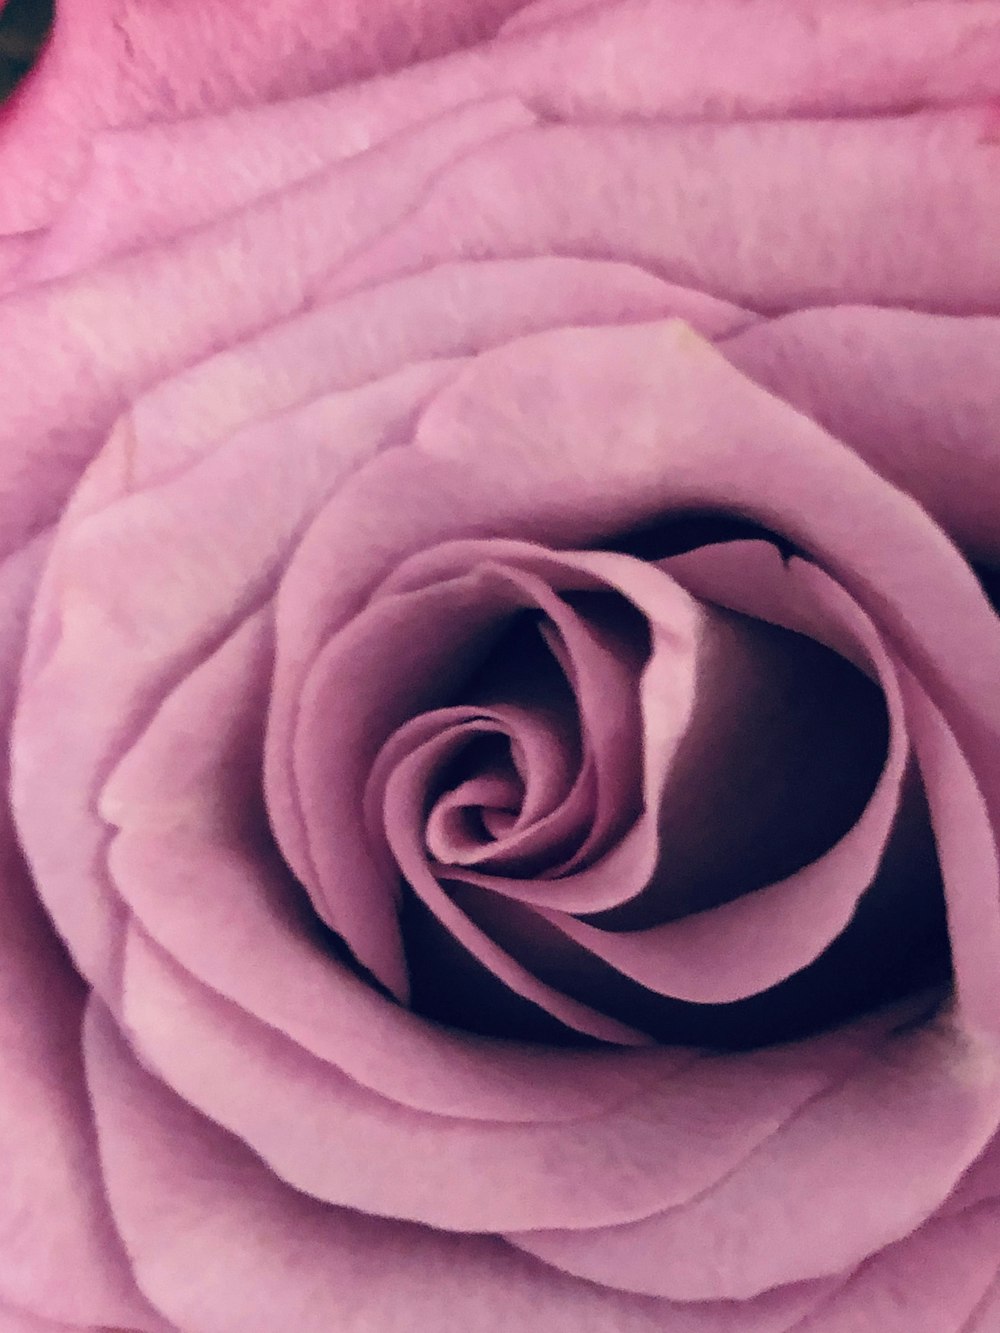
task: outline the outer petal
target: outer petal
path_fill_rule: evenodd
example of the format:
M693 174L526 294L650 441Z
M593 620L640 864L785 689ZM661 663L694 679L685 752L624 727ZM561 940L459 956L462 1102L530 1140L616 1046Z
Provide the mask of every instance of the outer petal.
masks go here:
M720 349L735 366L812 417L858 452L871 466L920 501L970 556L1000 564L1000 367L1000 319L956 318L861 306L841 305L803 311L757 325L721 342Z
M852 1333L871 1328L887 1333L987 1333L991 1307L995 1314L1000 1270L997 1236L1000 1223L1000 1201L994 1200L948 1220L933 1219L906 1240L884 1250L839 1281L830 1295L820 1298L813 1310L789 1329L789 1333Z
M125 450L117 502L64 527L39 593L15 732L14 803L38 887L91 984L111 986L123 912L107 882L102 860L106 831L91 805L98 785L166 691L248 615L268 601L292 547L325 495L355 468L407 431L418 405L450 374L448 363L414 366L359 390L315 400L285 422L286 434L276 440L273 428L248 432L158 489L130 494L127 433L110 447ZM247 511L247 487L254 487L255 507Z
M820 302L868 302L958 313L991 313L1000 309L1000 169L1000 145L991 108L972 105L957 110L864 120L788 120L700 125L626 121L608 125L543 125L512 135L494 147L468 156L438 178L422 206L375 246L333 276L338 291L451 259L550 253L629 260L656 273L762 311L777 312Z
M995 1045L969 1046L946 1025L891 1039L879 1054L804 1106L760 1150L689 1204L627 1225L590 1231L532 1232L509 1237L522 1247L567 1271L629 1290L681 1299L743 1298L780 1284L850 1270L930 1217L957 1176L978 1154L994 1134L1000 1079L1000 1052Z
M1000 9L995 0L920 0L820 0L792 5L780 0L627 0L614 3L564 1L557 6L564 21L550 26L545 6L534 5L494 44L357 86L258 109L240 117L238 156L244 160L299 161L322 142L355 152L420 119L470 100L512 93L552 120L590 123L655 117L680 121L871 115L989 100L1000 92ZM224 124L202 121L145 132L160 140L174 140L199 175L213 162L226 172L221 152Z
M152 1332L144 1300L140 1299L107 1211L93 1140L79 1047L85 991L36 900L5 805L0 810L0 1184L0 1328L34 1333L30 1317L3 1311L5 1303L38 1315L41 1333L47 1319L122 1324ZM7 734L22 628L45 548L37 543L0 567L0 734Z
M145 0L122 7L107 0L60 0L50 44L12 104L0 114L0 172L5 184L0 214L0 232L18 231L45 224L53 206L71 186L84 161L90 136L104 126L132 125L297 95L397 67L487 37L521 0L386 0L327 4L320 0L213 0L165 6Z
M1000 624L963 559L915 502L883 481L853 454L801 415L755 387L707 347L669 324L613 330L572 330L530 338L480 357L425 413L413 448L388 455L349 483L317 519L286 574L278 605L279 651L268 761L269 800L294 820L288 729L307 673L323 642L350 618L388 570L414 551L450 538L495 533L575 547L691 509L737 513L795 541L844 584L947 714L992 810L1000 800L1000 769L995 753L1000 720L994 685L1000 671ZM362 549L352 537L352 514L367 513L386 541ZM345 572L334 589L322 577L332 563ZM414 493L427 497L420 507L409 502Z
M733 1060L668 1050L658 1052L659 1076L626 1101L591 1116L547 1124L490 1123L413 1112L356 1086L335 1067L319 1062L201 987L134 930L129 940L123 976L122 1020L140 1058L191 1104L236 1133L299 1190L370 1213L407 1218L445 1229L487 1231L555 1224L583 1232L596 1225L613 1226L696 1196L767 1142L813 1098L824 1093L865 1056L872 1031L848 1032L807 1047L763 1052ZM675 1150L663 1153L664 1137L671 1137ZM622 1055L613 1051L604 1057L612 1066Z
M120 412L147 387L299 310L332 266L412 206L428 176L458 151L526 120L525 109L509 103L470 107L440 123L336 167L233 218L227 218L182 240L63 282L51 283L7 299L1 308L6 365L20 370L4 379L0 417L0 500L5 508L0 553L12 549L53 518ZM254 262L254 282L247 282L247 262Z
M289 1328L311 1333L410 1333L415 1328L431 1328L442 1333L703 1333L781 1333L816 1300L823 1287L771 1294L754 1303L677 1308L576 1282L516 1253L497 1238L447 1234L322 1205L287 1188L240 1144L191 1110L147 1073L130 1056L103 1010L90 1015L87 1045L88 1069L109 1196L144 1291L186 1333L286 1333Z
M124 555L123 542L162 588L178 577L232 611L235 588L257 582L251 598L265 595L264 546L278 556L332 483L361 462L366 451L397 440L423 390L450 373L446 364L402 371L397 385L406 403L398 417L384 416L383 390L360 391L356 410L328 390L357 385L422 357L472 351L510 337L526 319L537 328L568 320L631 319L679 309L711 331L731 329L740 318L739 311L676 289L621 266L592 266L554 260L527 264L489 265L427 275L402 290L385 289L300 318L249 345L221 354L140 401L109 443L67 512L58 549L75 548L67 567L70 583L92 577L112 601L138 596L131 564L108 563L109 541ZM223 510L230 515L232 539L249 555L245 569L230 559L209 579L215 557L204 545L208 531L218 533ZM255 511L252 537L241 493L251 475L268 477L268 503ZM132 610L164 646L164 607L142 594ZM97 665L90 629L81 625L83 658L67 664L78 700L84 664ZM50 492L34 499L53 504L52 486L62 480L44 448L33 461ZM40 610L36 649L40 661L53 645L49 634L56 622ZM139 663L133 651L115 658L141 675L166 664ZM208 604L179 600L174 608L195 622ZM28 818L45 821L46 799L28 802ZM75 885L82 847L74 843L67 864ZM55 716L46 702L37 720L42 736ZM97 734L90 720L79 757L92 748ZM72 912L87 913L86 901L71 887ZM287 488L272 485L278 466L289 468ZM92 570L85 576L81 542L94 552ZM80 947L82 923L61 925ZM228 438L249 414L266 418ZM56 415L39 395L38 405L56 431ZM108 694L108 704L120 722L122 698ZM121 392L109 355L110 396ZM47 584L53 597L62 576L52 569ZM95 388L92 378L79 387L86 403ZM163 487L152 497L131 494L157 484ZM71 800L74 786L63 782L61 799ZM403 386L425 384L414 400ZM276 458L274 441L284 437L285 453ZM53 316L38 318L39 338ZM55 877L39 876L54 893ZM288 506L305 504L295 520ZM24 523L39 519L36 506ZM221 579L235 579L226 593ZM63 737L52 740L62 754ZM103 671L94 684L104 689Z

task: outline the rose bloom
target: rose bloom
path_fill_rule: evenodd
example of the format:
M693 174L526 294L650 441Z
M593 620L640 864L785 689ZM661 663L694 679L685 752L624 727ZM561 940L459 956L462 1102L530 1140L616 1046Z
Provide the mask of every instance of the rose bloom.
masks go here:
M43 59L0 114L0 708L9 756L0 833L0 1330L5 1333L996 1333L1000 1304L1000 2L984 0L381 0L373 4L65 1Z

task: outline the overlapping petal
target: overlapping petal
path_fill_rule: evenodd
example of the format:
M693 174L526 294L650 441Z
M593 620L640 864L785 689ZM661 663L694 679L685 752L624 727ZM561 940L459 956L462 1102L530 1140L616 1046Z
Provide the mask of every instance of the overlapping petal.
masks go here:
M119 21L98 2L64 6L51 48L0 124L3 200L0 250L5 350L22 367L3 387L3 679L12 687L35 603L14 732L16 832L2 827L5 985L0 991L1 1109L12 1172L0 1199L0 1328L135 1330L534 1328L730 1333L817 1333L877 1323L890 1333L989 1333L1000 1309L996 1245L1000 912L999 621L968 561L997 564L996 236L1000 9L994 0L780 4L773 0L540 0L470 52L517 4L386 7L385 26L350 5L314 39L320 6L204 6L197 23L141 5ZM854 826L792 876L678 919L601 920L642 898L682 779L661 723L684 659L637 585L624 589L655 628L642 656L551 577L572 559L594 579L630 565L671 584L710 621L733 613L810 635L880 683L890 723L885 763ZM648 1035L567 979L581 956L624 982L697 1004L730 1003L804 975L906 865L909 838L932 836L944 892L955 994L930 1017L933 995L813 1040L735 1056L625 1046ZM558 1050L461 1033L409 1011L372 982L407 1001L414 899L506 978L524 1006L617 1049ZM544 641L567 698L470 696L464 643L530 603L549 624ZM675 521L735 524L739 536L642 566L629 542ZM509 747L441 796L436 777L473 737ZM469 550L492 551L489 578L447 565ZM636 748L647 765L637 788L619 777ZM457 53L392 76L383 71L449 49ZM65 958L37 892L87 980Z
M378 6L338 5L335 9L314 0L234 4L224 0L167 7L143 2L123 10L108 0L67 0L57 6L54 29L42 57L0 119L0 167L5 183L0 232L19 232L44 225L84 168L92 135L105 127L136 125L292 97L398 67L489 36L518 4L518 0L437 1L394 0Z

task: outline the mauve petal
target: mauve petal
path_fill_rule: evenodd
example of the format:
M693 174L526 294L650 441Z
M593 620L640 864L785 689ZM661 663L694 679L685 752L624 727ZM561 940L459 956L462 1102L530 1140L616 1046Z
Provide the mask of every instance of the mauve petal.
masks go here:
M931 1219L911 1237L876 1254L843 1279L803 1319L792 1324L786 1333L852 1333L875 1328L886 1333L986 1333L996 1325L979 1322L986 1313L986 1302L996 1298L1000 1264L997 1247L1000 1206L996 1201L948 1220Z
M556 117L654 115L723 119L836 113L853 116L988 97L997 91L1000 17L996 4L914 3L910 0L808 0L791 5L780 0L704 0L695 6L680 0L624 0L610 5L586 0L550 0L523 8L501 27L502 38L534 36L516 55L500 44L489 63L506 75L513 65L521 81L498 84L519 90ZM472 59L458 54L440 65L439 82ZM424 71L414 70L404 76L414 83Z
M343 967L309 928L300 888L261 846L259 796L252 792L259 766L271 650L269 619L265 611L251 618L176 687L112 773L101 796L100 813L117 829L108 851L114 886L150 936L203 982L367 1086L407 1106L476 1119L536 1121L575 1119L619 1102L687 1056L617 1059L488 1043L445 1033L394 1005Z
M372 238L413 205L428 177L455 154L485 138L525 123L527 112L509 102L465 108L436 124L400 138L180 240L82 275L7 298L0 306L7 364L25 369L5 380L0 442L0 493L6 509L0 553L13 548L57 516L69 492L118 415L149 385L300 310L324 274L346 254ZM254 282L246 281L247 263L254 263Z
M96 1156L80 1056L80 1031L86 993L33 893L5 803L0 809L0 1134L3 1145L3 1175L0 1184L0 1299L45 1319L127 1324L145 1328L146 1307L135 1288L123 1250L109 1218ZM37 542L0 566L0 733L7 733L25 621L45 546Z
M44 224L84 167L90 137L102 127L171 119L297 95L379 73L489 37L520 0L385 0L329 5L320 0L193 0L167 7L151 3L135 3L123 11L109 0L59 0L51 39L35 68L0 118L0 174L5 182L0 231L21 231Z
M131 409L141 447L132 460L136 487L152 484L250 420L263 418L336 389L355 387L420 359L468 355L531 332L566 325L606 325L672 316L683 318L706 337L722 337L746 325L749 317L740 309L694 291L671 286L629 265L545 257L529 260L450 265L313 309L270 328L252 339L208 358L141 397Z
M499 618L520 608L516 589L497 586L485 597L475 585L436 589L420 598L420 628L415 628L403 597L382 598L366 609L309 664L303 692L289 704L293 716L291 818L268 797L274 831L286 859L309 890L319 913L341 935L357 960L397 997L404 999L409 992L403 946L397 915L398 871L389 857L374 855L364 824L364 789L381 745L411 716L443 702L441 691L474 669L480 644Z
M996 1326L1000 1311L1000 1272L996 1277L981 1300L964 1325L960 1328L959 1333L990 1333Z
M437 511L398 526L397 559L419 544L460 534L477 521L504 528L507 533L576 544L691 510L736 513L797 543L842 583L948 716L989 802L1000 801L1000 774L994 738L1000 731L1000 712L994 686L1000 672L1000 623L965 561L916 502L877 477L859 458L808 419L743 378L704 343L667 323L631 329L564 331L533 337L478 358L427 410L418 429L415 448L384 459L357 480L357 494L337 496L296 554L304 572L331 538L327 527L343 506L378 488L383 508L396 488L447 484L464 495L461 516L450 520ZM356 577L365 583L372 575L359 567ZM321 620L314 633L329 633Z
M63 522L39 593L15 726L13 797L19 828L41 894L89 980L100 989L112 984L121 913L103 868L106 827L93 816L93 793L167 690L242 619L270 597L290 549L326 495L354 469L409 428L414 412L450 372L447 363L414 367L358 390L328 396L259 429L250 428L162 486L130 494L130 424L107 445L103 483L115 477L118 502L103 494L104 508ZM245 493L253 486L256 503L248 510Z
M368 608L309 661L300 697L283 704L294 718L292 818L271 802L276 831L285 854L318 898L321 909L361 962L398 996L406 993L402 943L394 924L393 867L385 858L374 859L359 816L365 784L382 742L413 713L448 702L440 691L457 688L475 661L480 639L501 619L524 607L525 593L489 564L467 576L421 588L433 565L405 566ZM655 833L644 826L638 837L630 837L624 850L556 892L563 901L591 884L590 906L609 906L639 889L655 862ZM484 949L521 995L534 984L526 972L467 921L427 873L420 873L418 892L484 962ZM553 569L568 587L602 586L603 565L624 566L660 587L663 575L624 557L575 555L565 558L535 551L525 563ZM690 599L674 586L678 626L660 626L658 633L677 642L676 659L668 664L669 696L680 695L692 615ZM417 844L407 837L408 863L416 856L423 869L422 828ZM423 802L419 801L397 832L405 837ZM272 723L271 755L284 739ZM512 544L496 543L496 559L501 559ZM658 786L663 776L655 767L647 781ZM669 747L669 725L656 744ZM301 845L294 825L301 817L304 839ZM606 806L597 787L598 814ZM335 748L325 741L332 733L339 738ZM607 817L613 822L618 812L609 804ZM614 784L618 760L607 775ZM485 554L473 547L473 559ZM557 1000L550 992L547 1007Z
M374 1094L203 987L133 928L125 952L120 1020L138 1056L189 1103L248 1142L282 1178L305 1192L373 1214L404 1217L449 1230L491 1231L552 1226L569 1227L585 1249L590 1228L628 1227L665 1207L697 1208L706 1191L725 1191L733 1174L754 1179L762 1193L769 1193L755 1165L761 1156L777 1171L794 1170L804 1147L802 1133L784 1130L820 1095L839 1100L835 1090L863 1059L872 1096L883 1070L867 1056L871 1038L849 1030L803 1046L777 1048L731 1059L660 1052L664 1073L627 1100L599 1114L551 1124L497 1123L418 1113ZM943 1138L940 1119L934 1141L946 1170L964 1150L956 1176L982 1145L988 1111L1000 1118L988 1087L963 1094L980 1119L968 1112L967 1140L980 1131L979 1143ZM876 1228L913 1219L915 1194L922 1202L942 1185L935 1175L890 1195ZM880 1139L871 1151L892 1188L896 1171L910 1173L914 1157L881 1164L889 1146ZM858 1222L854 1235L859 1251L872 1239L870 1226ZM883 1078L880 1092L888 1116L896 1115L896 1092L887 1098ZM926 1123L909 1140L917 1150L933 1132ZM828 1161L813 1122L809 1125L818 1161ZM802 1255L802 1278L824 1260ZM932 1107L934 1075L922 1067ZM754 1267L765 1261L754 1251L746 1261ZM913 1104L904 1103L899 1117L914 1113ZM845 1198L858 1182L844 1184Z
M66 1324L55 1323L28 1313L20 1313L8 1306L0 1304L0 1333L104 1333L93 1326L86 1328L75 1324L71 1331Z
M588 821L578 848L569 859L548 856L545 872L568 874L583 857L592 857L602 842L632 821L640 773L634 759L640 752L639 720L631 683L646 646L632 642L625 627L603 622L599 614L583 613L564 599L563 593L612 591L593 571L601 557L557 555L514 543L491 542L465 547L461 543L426 553L426 558L407 562L380 590L380 597L399 597L397 609L411 635L428 632L421 615L423 595L432 606L442 598L445 624L437 635L466 639L461 622L448 613L448 596L471 595L473 601L489 603L499 596L511 595L511 611L539 611L545 639L566 678L575 706L589 799L580 804L575 788L567 798L579 807L577 816ZM522 656L515 661L485 665L489 680L488 697L516 697L520 675L527 669ZM551 821L541 820L534 830L525 829L519 845L529 842L536 855L544 851ZM487 687L471 682L457 687L463 697ZM572 831L573 825L559 821L561 837ZM677 602L686 603L684 595L675 589ZM460 655L459 644L445 651ZM331 682L337 681L335 669L329 673ZM505 680L503 666L511 668Z
M493 961L518 994L527 994L525 975L497 945L510 949L511 939L503 929L492 941L458 913L457 905L439 890L431 875L443 876L541 905L540 916L570 937L660 992L703 1001L731 1000L777 982L812 959L840 932L873 876L893 822L906 753L905 732L900 730L901 707L888 662L881 661L892 692L896 725L890 765L871 812L833 855L787 884L743 898L725 908L638 935L607 932L563 916L559 908L579 910L582 875L519 884L485 873L470 875L463 869L433 868L429 875L420 844L424 785L443 759L431 751L420 761L423 777L405 793L393 779L389 838L415 891L453 928L482 963ZM383 592L419 588L435 578L453 578L471 566L481 580L487 560L499 567L536 566L559 587L583 586L581 576L602 573L654 621L670 630L673 618L656 595L674 586L655 571L619 556L547 553L511 542L448 544L404 563L386 584ZM784 598L791 603L782 614L769 605L770 617L807 633L818 622L820 637L839 645L845 636L858 631L865 642L852 652L869 670L871 653L882 653L873 629L847 605L840 609L833 584L827 594L828 612L810 604L824 593L824 584L814 588L804 585ZM646 805L658 811L664 802L661 750L669 757L672 731L663 727L663 698L653 693L645 752L653 777ZM627 890L630 879L618 847L588 877ZM676 635L666 634L663 665L674 697L681 660ZM722 548L730 566L745 584L755 547ZM781 581L785 568L774 547L758 545L766 557L756 580ZM464 618L446 610L444 623L428 636L450 658L447 640ZM324 668L348 716L356 712L351 694L343 694L344 670ZM727 604L752 615L762 611L751 580L746 593ZM555 1016L558 999L535 982L535 1000ZM336 776L309 784L320 793L343 788ZM305 726L305 738L327 735L331 728L313 722ZM698 566L698 552L680 559L677 567ZM844 856L854 857L854 874L844 874ZM375 662L360 673L367 682L379 669ZM433 714L428 714L423 730L434 736ZM640 944L652 957L632 958ZM634 588L626 575L644 574ZM633 890L638 889L651 868L649 863ZM780 604L783 596L772 592L769 602ZM857 846L867 830L869 848ZM318 749L329 766L326 745ZM407 620L419 615L419 601ZM849 627L852 619L861 621L856 631ZM343 723L331 729L342 735ZM789 907L798 908L790 922ZM407 680L413 665L407 658ZM383 644L384 629L375 636Z
M112 770L100 791L98 811L106 826L125 835L181 832L189 839L211 843L214 837L248 855L261 852L266 839L266 816L260 784L260 765L274 651L271 608L267 606L247 617L204 662L185 675ZM117 832L108 849L113 856ZM192 916L191 929L202 929Z
M934 1213L953 1182L991 1139L1000 1119L1000 1051L994 1042L977 1043L945 1023L883 1040L860 1066L803 1106L779 1131L718 1183L687 1204L630 1224L588 1231L530 1232L509 1236L514 1242L568 1272L623 1289L680 1299L745 1298L782 1283L840 1272L858 1265L879 1249L907 1235Z
M872 120L785 120L723 125L674 125L662 121L605 125L541 125L512 134L465 157L437 177L421 205L369 249L334 273L335 290L344 291L447 260L555 253L636 262L670 281L688 284L762 311L780 312L803 304L849 301L911 306L946 312L996 312L1000 306L1000 143L992 133L992 111L972 105L951 111Z
M720 343L720 350L738 368L818 421L862 456L871 466L920 501L970 557L1000 563L1000 374L1000 319L936 316L916 312L844 305L803 311L760 324Z
M852 656L881 677L890 716L890 747L883 773L863 816L827 854L785 880L712 909L641 931L614 932L543 909L540 914L554 927L615 968L654 991L702 1003L717 1003L739 999L775 984L816 958L848 924L860 897L874 879L896 817L908 750L902 700L894 671L873 625L821 571L801 560L785 561L770 543L737 543L699 549L663 563L692 592L745 614L759 617L838 646L853 638Z
M0 1297L50 1318L142 1325L144 1306L131 1278L128 1263L109 1218L95 1152L79 1053L80 1027L86 995L32 894L31 884L11 848L0 867L0 894L4 925L0 952L4 983L0 997L0 1057L4 1066L0 1097L0 1134L4 1147L4 1171L0 1201ZM65 1281L67 1272L74 1276L70 1288ZM3 828L4 842L13 835Z
M1000 997L997 986L997 960L1000 955L1000 863L996 834L980 789L950 727L909 671L900 672L908 722L926 790L945 890L957 1000L966 1023L995 1032L1000 1028Z
M469 743L484 737L501 738L510 750L510 758L487 768L438 798L426 819L427 850L434 860L472 867L494 857L515 856L534 830L535 820L547 828L575 789L571 765L579 745L568 723L552 714L519 706L490 704L485 706L463 705L418 715L398 729L378 754L366 783L364 816L373 840L383 842L383 803L385 778L398 761L415 748L439 736L445 761L457 756ZM483 823L502 813L508 821L504 828L493 830L490 842L471 836L464 818L470 806L482 806ZM586 808L581 802L581 819Z
M1000 808L1000 778L995 739L1000 729L994 684L1000 673L1000 625L965 561L915 502L877 477L859 458L802 415L759 389L698 340L668 324L610 330L568 330L530 337L479 357L427 410L417 432L416 447L386 455L352 479L317 519L289 566L278 601L279 642L274 716L279 725L268 748L270 804L284 813L284 718L301 692L301 680L323 642L350 618L385 574L407 556L443 540L492 532L575 546L688 509L735 512L795 541L839 579L946 713L991 808ZM380 536L357 543L357 514L365 514L365 531ZM334 566L343 572L334 588L323 573Z
M1000 1134L998 1134L965 1173L939 1211L938 1216L950 1217L982 1204L1000 1200Z
M505 37L511 34L518 34L554 23L559 23L577 16L586 10L596 10L604 7L606 0L533 0L501 25L498 35Z
M422 823L423 803L420 799L439 764L439 757L432 743L414 751L399 763L386 785L387 838L400 869L411 889L448 931L468 952L511 990L572 1030L604 1041L630 1045L644 1045L644 1035L549 986L486 933L455 902L440 885L437 870L428 866L424 849Z
M198 978L323 1061L349 1074L358 1084L406 1107L467 1120L538 1123L578 1119L621 1103L653 1079L664 1077L689 1058L685 1053L617 1053L614 1062L604 1053L567 1052L489 1041L441 1029L393 1003L349 971L312 938L300 915L290 904L287 879L265 865L215 841L201 843L179 834L140 833L119 836L110 856L115 879L145 931Z
M95 1010L90 1019L87 1046L88 1073L111 1203L144 1289L184 1333L327 1333L410 1333L417 1327L445 1333L641 1333L705 1333L782 1333L829 1288L806 1284L747 1303L676 1307L579 1283L538 1264L491 1237L449 1234L329 1207L288 1189L247 1149L170 1093L134 1061L105 1015Z
M53 1321L0 1303L0 1333L178 1333L172 1326L151 1310L144 1318L141 1325L137 1324L128 1328L113 1327L103 1324L99 1326L89 1324L85 1326L77 1322L71 1324ZM65 1272L62 1276L65 1281Z
M489 770L442 795L428 816L425 830L428 852L436 861L473 866L488 858L491 865L522 853L526 837L557 814L573 788L572 762L576 759L579 742L572 721L544 710L497 706L491 714L497 720L494 735L502 736L510 751L505 766L493 775ZM471 836L464 820L470 808L477 808L490 840ZM493 783L489 793L479 783Z
M866 115L982 101L1000 94L1000 7L992 0L957 5L950 0L895 0L876 6L872 0L829 0L807 7L774 0L705 0L696 6L683 0L638 0L634 3L580 5L579 18L548 29L541 16L524 10L525 27L513 27L486 51L472 50L357 86L240 113L238 154L254 162L284 157L290 169L330 143L357 152L421 119L471 100L507 94L519 97L550 119L594 121L657 117L676 120ZM179 148L199 175L208 172L227 130L204 121L145 133L176 136Z

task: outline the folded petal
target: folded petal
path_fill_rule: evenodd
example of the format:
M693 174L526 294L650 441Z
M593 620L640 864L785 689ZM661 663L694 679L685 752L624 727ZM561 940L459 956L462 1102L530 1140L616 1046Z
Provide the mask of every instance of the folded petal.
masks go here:
M566 1271L624 1289L683 1300L748 1297L778 1284L850 1270L887 1245L906 1236L933 1213L958 1176L993 1138L1000 1118L1000 1046L973 1042L944 1023L921 1031L899 1034L790 1118L761 1148L693 1202L628 1225L589 1231L528 1232L509 1239Z
M128 465L131 435L123 431L108 445L110 475L117 473L118 495L95 513L67 519L59 535L35 607L34 629L15 728L13 789L19 828L40 892L91 984L112 988L122 915L103 863L107 829L94 812L93 800L105 776L174 683L244 619L270 599L290 551L325 494L380 448L395 443L419 404L451 373L445 363L413 367L362 389L316 400L287 418L284 431L251 428L158 488L132 492ZM249 510L245 497L251 487L257 500Z
M944 710L992 810L1000 799L996 744L1000 723L994 683L1000 671L1000 625L967 563L920 506L807 418L752 384L704 344L669 323L604 330L567 330L534 336L481 355L435 398L418 425L414 448L389 452L351 479L319 515L286 572L277 606L278 644L273 745L269 743L269 796L275 809L283 802L284 717L301 695L302 682L322 644L351 618L386 574L416 550L473 533L498 532L558 546L581 547L694 510L745 518L793 542L836 577ZM385 539L360 549L352 533L360 512ZM332 566L343 572L334 587L323 575Z
M105 1014L97 1010L90 1015L87 1038L88 1076L110 1201L145 1292L175 1325L195 1333L243 1333L249 1326L262 1333L328 1333L333 1326L348 1333L406 1333L415 1326L456 1333L509 1327L534 1333L662 1333L665 1323L675 1333L780 1333L815 1302L822 1290L805 1285L746 1304L678 1307L610 1291L557 1274L490 1236L448 1234L324 1205L283 1185L250 1151L168 1091L133 1059Z
M1000 509L1000 379L995 372L1000 360L1000 320L970 317L959 318L864 306L841 305L803 311L759 324L720 342L720 350L742 371L807 414L849 445L881 474L919 500L971 557L1000 565L1000 539L996 517Z
M6 299L1 307L6 365L20 370L6 377L0 439L0 492L6 509L1 551L10 550L58 515L72 486L95 455L117 416L148 387L300 310L324 273L351 249L369 240L412 204L434 169L466 146L525 121L525 109L509 103L471 107L448 117L448 121L330 169L292 189L170 244ZM254 282L247 282L247 261L254 263Z
M779 0L633 0L610 3L565 0L551 7L532 5L487 51L472 50L353 87L240 113L235 162L287 162L289 171L331 145L337 152L358 151L418 121L470 100L514 94L550 120L592 122L653 118L681 121L836 116L864 117L990 100L1000 93L1000 9L994 1L908 0L825 0L793 7ZM210 119L137 132L126 140L138 165L145 155L147 138L176 143L179 155L200 175L209 175L214 162L225 180L231 174L224 145L236 123Z
M886 1333L987 1333L1000 1293L1000 1263L995 1242L1000 1220L1000 1202L994 1201L947 1220L932 1219L908 1239L886 1248L838 1283L789 1333L828 1333L832 1330L864 1327L865 1323Z
M90 137L104 127L171 119L300 95L385 71L489 37L520 0L384 0L376 6L350 3L331 8L317 0L268 0L264 4L227 0L165 7L143 2L122 11L108 0L67 0L57 6L54 30L40 61L0 120L0 172L5 182L0 231L24 230L44 224L85 163Z
M596 1115L545 1124L474 1121L414 1111L368 1091L205 989L133 928L123 970L121 1022L140 1058L191 1104L250 1144L284 1180L307 1193L372 1214L410 1219L448 1230L491 1231L559 1224L584 1237L594 1227L612 1227L697 1198L738 1167L762 1183L753 1164L769 1142L816 1096L837 1085L861 1059L869 1064L873 1096L880 1075L869 1054L873 1031L841 1032L804 1047L775 1048L730 1060L662 1050L658 1053L661 1075L630 1098ZM898 1219L913 1207L907 1191L895 1203L890 1192L884 1211ZM944 1191L933 1175L922 1186L923 1196ZM796 1162L798 1135L788 1136L787 1151ZM960 1149L950 1141L939 1150L944 1160ZM869 1239L864 1227L854 1238L860 1247ZM610 1064L623 1057L617 1050L604 1056ZM980 1140L960 1168L982 1147ZM813 1276L807 1265L798 1276Z
M0 1186L0 1328L5 1318L12 1332L34 1333L29 1315L14 1312L22 1309L38 1317L38 1333L43 1333L47 1320L128 1326L155 1333L145 1321L148 1311L133 1282L127 1259L107 1211L79 1054L85 990L34 893L5 804L0 811L0 1120L3 1174ZM7 733L24 622L44 549L38 543L0 566L0 732Z
M594 125L538 125L470 155L439 175L418 210L333 276L340 291L451 259L526 256L549 253L629 261L667 279L707 291L759 311L781 312L806 304L864 302L954 313L996 313L1000 306L1000 259L995 220L1000 212L1000 152L989 107L972 105L949 111L864 120L820 119L677 125L658 120Z

